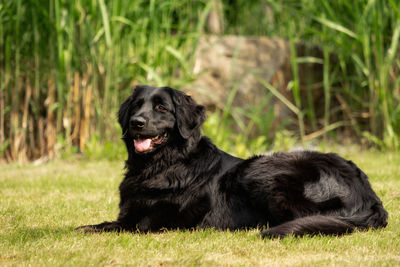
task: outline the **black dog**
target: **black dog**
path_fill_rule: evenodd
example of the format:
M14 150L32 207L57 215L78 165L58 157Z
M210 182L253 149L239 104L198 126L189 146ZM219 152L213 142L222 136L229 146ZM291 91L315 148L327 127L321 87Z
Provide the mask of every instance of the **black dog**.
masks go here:
M338 235L351 232L355 229L382 228L387 225L387 213L371 187L367 177L356 165L334 154L325 154L307 151L288 153L276 153L271 156L256 156L246 160L234 157L220 150L206 137L202 136L199 129L205 118L204 107L198 104L189 96L177 90L166 87L157 88L146 86L137 86L132 94L121 106L119 112L119 122L123 131L123 139L129 154L126 164L127 172L120 186L120 212L117 220L96 225L82 226L76 229L86 232L111 231L158 231L162 229L180 229L212 227L218 229L238 229L258 227L268 227L261 234L265 237L283 237L290 234L298 236L304 235L327 234Z

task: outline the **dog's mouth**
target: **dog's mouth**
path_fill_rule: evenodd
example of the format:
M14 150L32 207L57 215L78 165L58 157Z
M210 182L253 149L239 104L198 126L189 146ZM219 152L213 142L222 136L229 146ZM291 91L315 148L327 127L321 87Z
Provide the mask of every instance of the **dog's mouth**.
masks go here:
M158 146L166 142L168 135L166 131L165 133L155 136L154 136L134 135L134 145L136 152L140 153L144 153L152 151Z

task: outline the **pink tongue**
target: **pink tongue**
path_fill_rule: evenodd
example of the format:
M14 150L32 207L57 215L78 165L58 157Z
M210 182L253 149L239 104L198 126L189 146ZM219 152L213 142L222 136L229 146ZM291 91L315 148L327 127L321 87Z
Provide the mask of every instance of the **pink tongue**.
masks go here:
M143 152L148 150L151 149L151 139L135 139L134 142L135 149L139 152Z

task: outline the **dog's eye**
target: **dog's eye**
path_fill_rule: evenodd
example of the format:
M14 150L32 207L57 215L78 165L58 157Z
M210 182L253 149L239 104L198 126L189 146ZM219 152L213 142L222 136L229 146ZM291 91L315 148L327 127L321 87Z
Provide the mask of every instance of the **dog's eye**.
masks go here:
M159 111L163 112L167 111L167 108L161 104L159 104L156 106L156 110Z

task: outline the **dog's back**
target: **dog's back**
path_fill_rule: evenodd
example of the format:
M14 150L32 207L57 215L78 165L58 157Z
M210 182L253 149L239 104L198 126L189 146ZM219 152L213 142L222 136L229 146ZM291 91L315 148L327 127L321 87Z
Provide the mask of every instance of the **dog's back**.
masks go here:
M371 187L367 177L355 164L340 157L335 154L325 154L317 152L303 151L305 152L279 153L269 156L256 158L250 161L241 182L248 192L258 207L261 203L269 209L268 213L274 216L268 220L271 228L263 232L263 236L284 236L290 234L298 235L311 234L334 234L338 235L351 232L355 229L381 228L387 226L387 213L383 207L381 202Z

